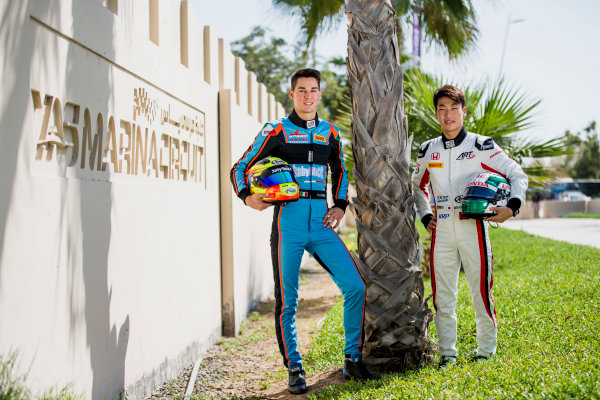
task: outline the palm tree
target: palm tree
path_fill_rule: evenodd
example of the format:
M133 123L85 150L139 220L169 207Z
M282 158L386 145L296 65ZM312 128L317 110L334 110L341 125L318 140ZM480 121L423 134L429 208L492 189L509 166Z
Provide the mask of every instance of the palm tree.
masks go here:
M504 80L494 83L487 82L458 84L450 82L442 77L434 77L414 67L404 72L404 96L406 112L411 133L414 137L412 144L413 162L421 143L440 135L439 123L435 117L435 109L433 103L433 95L436 89L448 83L461 87L465 93L467 113L464 123L467 130L494 138L509 156L521 164L527 159L528 163L523 168L530 178L530 186L541 187L544 182L556 176L556 168L547 166L542 163L543 158L567 155L573 152L566 135L545 140L526 138L528 128L534 127L536 114L540 101L530 98L517 87L509 84ZM350 171L354 166L352 147L349 134L345 133L350 131L352 112L350 98L346 97L340 106L336 122L340 127L346 143L343 150L346 163Z
M471 0L390 0L396 12L398 41L402 47L404 41L403 31L408 31L411 26L413 31L412 42L413 63L418 66L421 55L421 45L424 39L429 43L434 43L447 52L449 58L454 59L466 54L475 49L479 32L475 15ZM272 0L275 7L285 15L293 15L299 18L302 24L301 29L303 40L307 49L320 32L327 31L337 26L343 19L344 5L344 0Z
M396 8L407 7L408 11L405 16L413 15L411 20L407 19L406 23L412 22L413 32L412 50L413 60L413 65L420 65L422 37L423 32L429 43L434 43L447 51L449 58L455 59L471 51L475 46L479 32L477 26L474 10L470 0L461 1L445 0L396 0Z
M410 180L411 145L403 103L403 74L399 59L394 8L389 0L345 0L345 10L350 21L348 31L348 81L352 102L352 136L354 163L354 177L357 193L352 206L357 217L358 253L354 258L367 284L367 299L364 350L365 361L371 366L389 369L399 369L414 365L422 365L430 359L432 350L427 329L433 316L425 298L420 268L421 252L415 227L414 202Z
M491 137L503 148L510 157L523 164L525 157L532 162L523 168L530 178L530 186L540 186L546 180L555 174L554 168L544 167L540 159L568 154L572 151L567 145L565 135L544 140L526 138L527 130L535 124L536 111L541 101L530 98L517 87L502 79L495 83L484 82L472 84L457 84L465 93L467 113L463 124L467 130ZM436 89L449 82L441 77L435 78L415 68L405 71L406 107L411 130L415 137L413 150L417 150L419 144L440 134L439 123L435 117L435 109L433 103L433 95Z

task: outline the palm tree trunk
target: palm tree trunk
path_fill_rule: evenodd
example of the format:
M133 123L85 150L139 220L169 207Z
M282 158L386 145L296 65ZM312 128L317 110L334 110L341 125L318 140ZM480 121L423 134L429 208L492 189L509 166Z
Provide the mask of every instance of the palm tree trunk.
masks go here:
M394 9L389 0L345 0L346 12L350 20L348 40L348 72L352 103L352 139L355 164L354 176L357 187L357 197L353 199L353 208L357 216L358 254L353 256L367 284L367 297L364 351L365 363L378 369L402 369L409 366L422 365L431 358L432 351L427 328L433 317L424 297L424 288L420 268L421 251L415 226L414 200L410 180L410 155L412 138L407 135L407 121L403 105L403 75L399 60Z

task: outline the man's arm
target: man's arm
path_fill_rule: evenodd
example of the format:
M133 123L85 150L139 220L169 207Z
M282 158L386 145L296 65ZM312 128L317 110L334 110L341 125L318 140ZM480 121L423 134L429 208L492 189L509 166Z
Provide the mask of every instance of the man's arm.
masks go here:
M417 210L423 224L430 233L435 227L435 219L429 203L429 195L427 191L427 187L429 184L429 172L426 165L425 158L429 146L429 142L425 142L421 147L418 154L412 181Z
M348 204L348 174L344 162L341 141L341 136L337 126L330 122L329 142L330 152L328 163L331 171L332 193L332 197L334 202L334 206L329 208L322 221L324 227L330 227L334 229L339 225L345 213L345 210Z
M341 141L341 137L339 133L339 128L332 123L331 124L329 142L330 149L329 164L331 171L332 195L334 203L334 207L339 207L344 213L348 203L348 174L344 162Z
M257 161L269 155L277 145L277 137L283 128L281 124L266 123L263 127L261 131L256 137L254 141L239 160L234 165L230 173L230 177L235 193L245 204L257 209L257 208L252 206L259 197L255 197L250 203L246 200L251 194L250 190L246 182L245 174L247 169Z
M484 150L484 154L489 154L481 164L484 169L504 176L509 182L511 186L511 196L506 207L493 207L492 210L497 212L498 214L485 220L493 222L503 222L509 218L516 215L520 208L525 202L528 183L528 178L519 164L513 160L489 137L486 142L493 144L493 148L489 150Z

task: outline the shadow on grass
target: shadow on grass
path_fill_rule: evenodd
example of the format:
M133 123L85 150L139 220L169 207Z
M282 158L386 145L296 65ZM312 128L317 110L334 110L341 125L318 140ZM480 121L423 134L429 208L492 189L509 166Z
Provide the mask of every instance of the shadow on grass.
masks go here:
M303 318L309 318L318 315L322 315L326 313L336 301L337 295L330 296L323 296L316 298L306 299L300 298L297 309L297 314L302 313ZM259 319L270 316L273 316L275 305L274 299L268 299L270 300L259 302L251 312L252 318Z

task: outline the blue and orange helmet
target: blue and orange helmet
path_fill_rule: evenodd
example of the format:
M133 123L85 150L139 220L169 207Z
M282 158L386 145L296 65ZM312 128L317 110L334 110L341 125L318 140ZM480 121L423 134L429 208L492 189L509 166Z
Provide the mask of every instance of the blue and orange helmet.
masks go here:
M298 200L300 194L299 187L296 181L292 167L286 162L279 158L269 156L252 165L246 172L246 182L249 187L252 194L259 193L264 193L268 196L262 199L265 202L273 204L280 204Z

